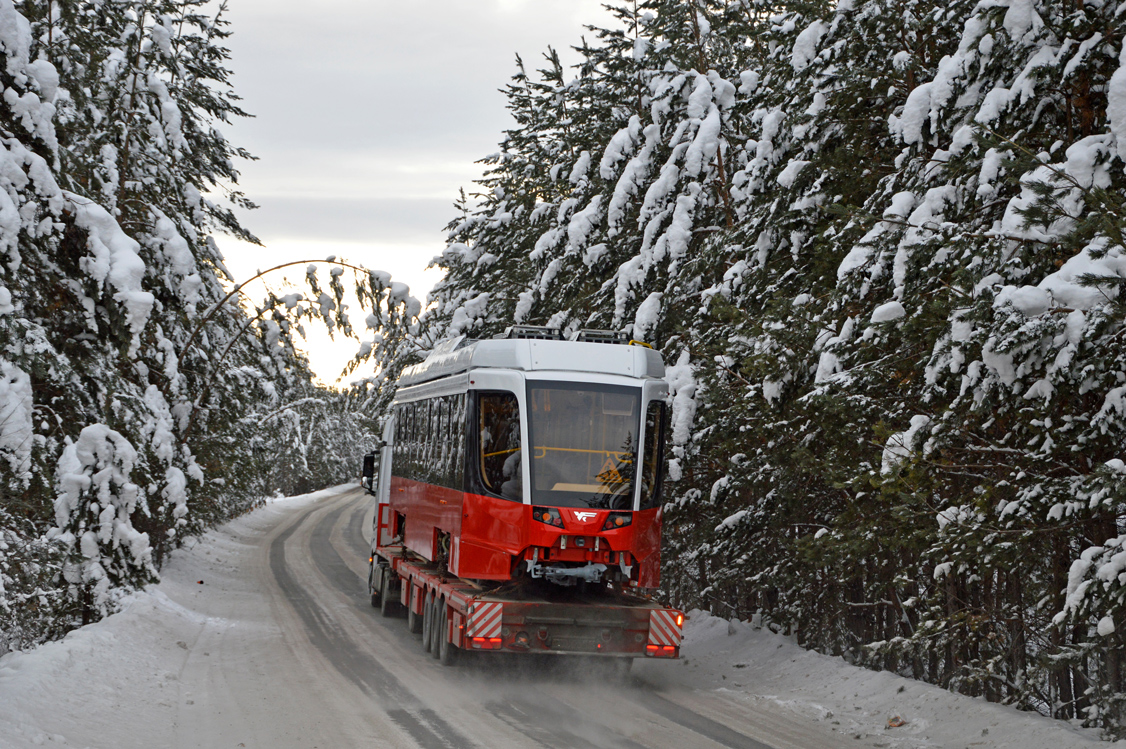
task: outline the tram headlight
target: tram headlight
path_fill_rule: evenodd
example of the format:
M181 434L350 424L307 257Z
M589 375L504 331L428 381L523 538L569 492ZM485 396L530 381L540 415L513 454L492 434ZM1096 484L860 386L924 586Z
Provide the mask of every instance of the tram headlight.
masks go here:
M564 524L558 508L534 506L532 510L533 519L559 528L564 528Z
M615 530L629 526L632 522L632 513L624 512L611 512L608 516L603 527L602 531Z

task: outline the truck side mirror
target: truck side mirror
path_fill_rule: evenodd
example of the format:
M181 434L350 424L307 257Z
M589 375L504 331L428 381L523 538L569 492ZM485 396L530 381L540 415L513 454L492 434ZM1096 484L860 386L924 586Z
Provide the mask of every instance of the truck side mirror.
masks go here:
M363 462L362 477L369 482L375 474L375 463L376 457L374 452L364 455Z

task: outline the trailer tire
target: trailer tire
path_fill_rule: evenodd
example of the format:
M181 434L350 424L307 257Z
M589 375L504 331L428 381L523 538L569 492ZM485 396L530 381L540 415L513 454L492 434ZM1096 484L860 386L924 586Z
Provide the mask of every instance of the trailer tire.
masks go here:
M376 563L373 559L369 569L368 588L372 608L379 608L381 599L380 590L376 588L375 583Z
M456 664L458 657L458 650L457 646L453 644L448 636L449 622L451 611L444 601L440 605L440 614L438 618L440 633L438 640L438 660L444 666L449 667Z
M392 578L395 573L389 568L384 570L381 581L380 590L380 612L383 617L388 618L393 615L395 602L392 593Z
M434 593L430 592L426 597L423 605L422 628L422 645L424 652L430 652L432 643Z
M445 613L445 601L436 594L432 594L432 604L430 610L429 646L427 649L435 659L440 658L440 639L444 631L443 626L443 616Z
M421 616L415 612L412 604L413 594L413 582L409 580L404 583L408 586L407 599L407 618L408 630L413 634L419 634L422 630L423 621Z

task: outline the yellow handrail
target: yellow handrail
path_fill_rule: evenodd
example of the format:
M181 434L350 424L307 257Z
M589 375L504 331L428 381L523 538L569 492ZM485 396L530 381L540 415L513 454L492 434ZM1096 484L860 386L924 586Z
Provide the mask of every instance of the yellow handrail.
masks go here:
M491 457L499 455L503 455L517 452L521 449L518 447L489 453L484 453L482 457Z
M542 453L533 453L533 457L537 459L544 458L549 450L554 451L593 454L612 456L620 463L632 463L632 460L622 458L623 455L630 455L622 451L594 450L588 449L568 448L544 446L533 446L533 451L542 451Z

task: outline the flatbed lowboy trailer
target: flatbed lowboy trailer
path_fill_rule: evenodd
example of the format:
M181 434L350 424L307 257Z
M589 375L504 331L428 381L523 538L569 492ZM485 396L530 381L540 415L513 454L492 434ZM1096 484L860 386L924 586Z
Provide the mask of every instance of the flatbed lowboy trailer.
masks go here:
M619 593L608 588L588 589L580 596L573 589L542 586L532 590L525 583L486 588L443 572L437 565L415 557L400 546L376 548L373 560L372 601L387 616L392 616L400 605L406 609L409 629L423 634L423 647L445 665L452 665L459 650L631 658L640 657L678 658L683 618L682 612L627 593Z

